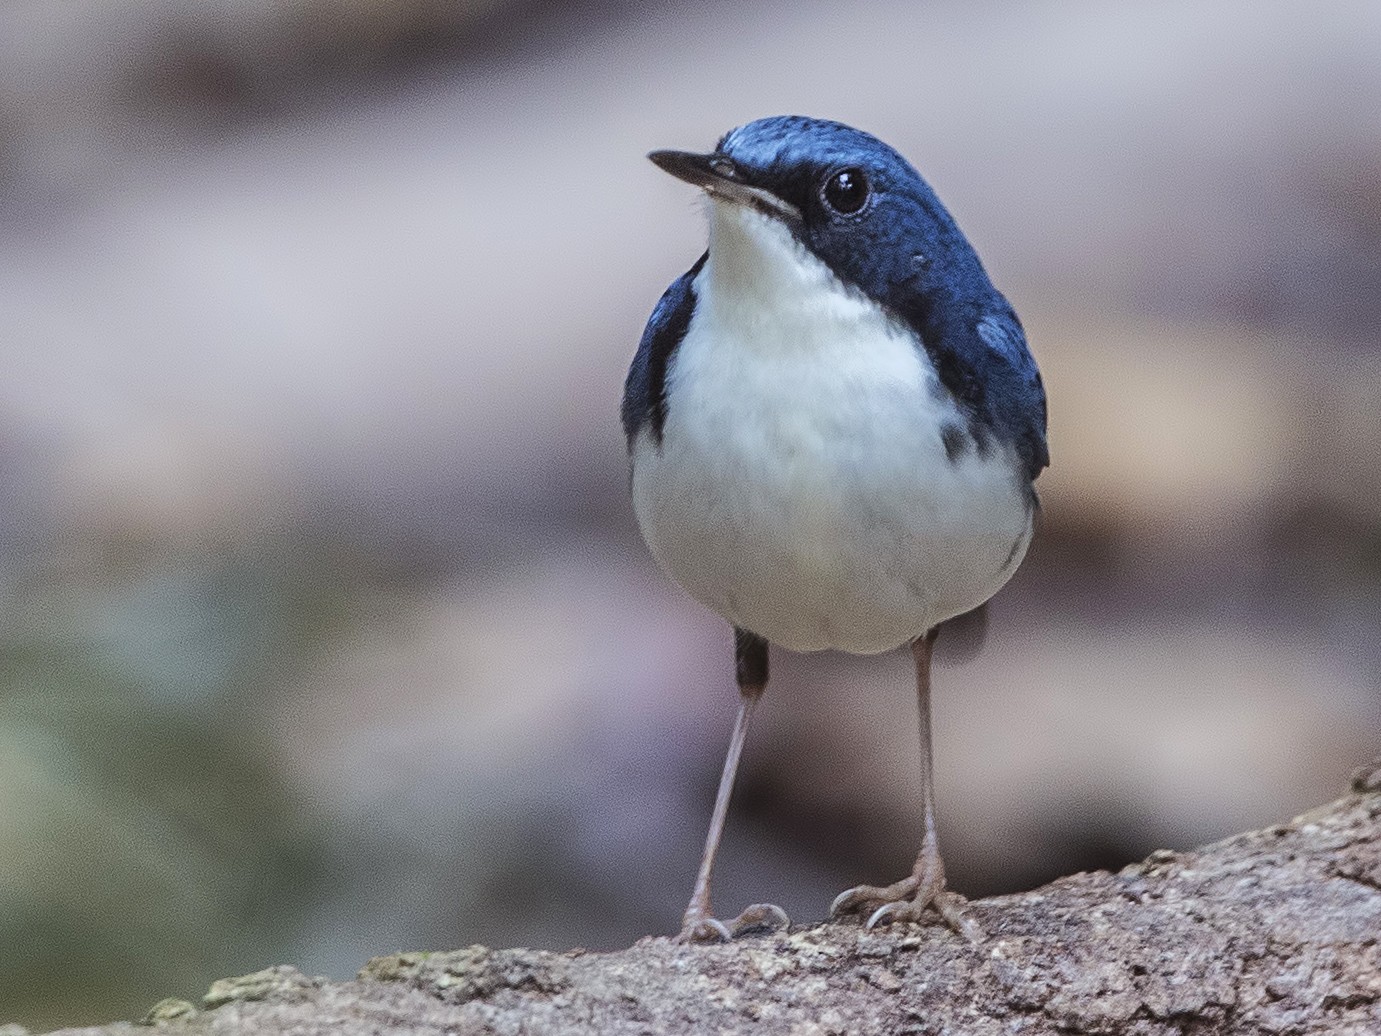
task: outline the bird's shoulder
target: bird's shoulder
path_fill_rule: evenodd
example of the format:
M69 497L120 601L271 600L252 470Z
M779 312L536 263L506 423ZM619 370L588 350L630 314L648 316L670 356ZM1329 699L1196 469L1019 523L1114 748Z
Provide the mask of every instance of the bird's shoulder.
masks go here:
M1028 479L1034 480L1049 463L1047 440L1047 405L1042 379L1019 319L1007 300L994 290L992 296L980 304L958 307L938 318L933 316L916 329L933 361L941 381L968 415L976 433L993 433L1014 444Z
M627 375L621 409L623 428L630 447L639 432L647 426L656 440L660 441L666 416L665 379L670 361L685 335L695 307L694 281L708 258L707 250L689 270L674 281L661 296L647 323Z

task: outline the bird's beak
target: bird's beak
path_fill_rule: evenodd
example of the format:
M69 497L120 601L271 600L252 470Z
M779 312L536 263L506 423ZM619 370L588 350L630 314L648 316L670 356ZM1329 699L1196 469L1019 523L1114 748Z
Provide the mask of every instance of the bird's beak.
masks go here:
M662 170L688 183L701 188L713 197L750 206L771 215L794 222L801 221L801 212L797 207L767 190L752 184L742 170L727 156L717 153L704 154L674 150L658 150L649 153L647 157Z

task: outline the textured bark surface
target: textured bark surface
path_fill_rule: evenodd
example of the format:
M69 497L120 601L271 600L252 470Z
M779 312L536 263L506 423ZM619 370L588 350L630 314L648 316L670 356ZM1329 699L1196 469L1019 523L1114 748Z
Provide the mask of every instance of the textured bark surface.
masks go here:
M1119 873L1076 874L1029 893L980 901L971 906L986 935L972 946L940 926L905 926L867 934L855 922L826 924L711 947L684 947L656 937L614 953L471 949L377 957L351 982L316 980L285 966L214 984L201 1008L165 1000L146 1022L169 1034L600 1034L606 1036L682 1033L827 1034L1196 1034L1379 1034L1381 1027L1381 782L1374 768L1357 775L1353 794L1285 824L1184 853L1159 852ZM149 1032L137 1024L64 1030L64 1036Z

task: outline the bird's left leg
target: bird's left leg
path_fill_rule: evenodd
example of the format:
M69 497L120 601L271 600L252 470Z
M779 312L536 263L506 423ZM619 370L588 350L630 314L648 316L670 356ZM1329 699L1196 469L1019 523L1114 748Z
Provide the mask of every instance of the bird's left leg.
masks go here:
M683 916L682 928L676 940L683 942L726 941L745 931L760 928L786 929L790 922L784 911L776 905L764 903L751 905L727 923L714 917L711 905L710 886L714 864L723 830L736 773L751 714L766 685L768 674L768 644L764 639L745 630L735 628L736 677L740 693L740 705L721 777L700 867L691 898Z
M947 889L943 862L938 849L936 834L933 777L930 690L931 659L935 636L934 629L912 643L912 650L916 665L922 761L924 827L922 845L910 875L888 886L862 885L842 892L831 905L831 916L868 911L867 928L891 921L919 921L931 910L953 930L971 942L977 940L981 933L975 921L964 912L965 898Z

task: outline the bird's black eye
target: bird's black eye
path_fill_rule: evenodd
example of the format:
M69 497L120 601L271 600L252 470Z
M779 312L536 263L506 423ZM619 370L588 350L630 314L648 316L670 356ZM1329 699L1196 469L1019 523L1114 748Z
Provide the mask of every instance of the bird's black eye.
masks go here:
M870 187L866 174L859 168L849 168L832 173L822 186L821 195L828 208L840 214L847 215L855 213L862 209L869 197Z

